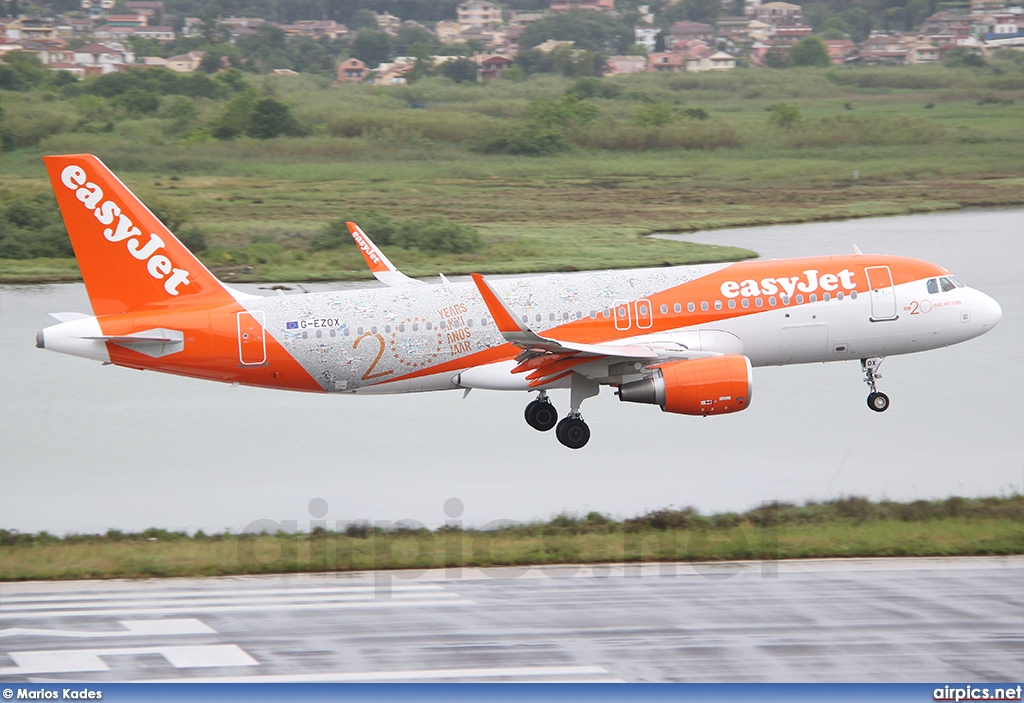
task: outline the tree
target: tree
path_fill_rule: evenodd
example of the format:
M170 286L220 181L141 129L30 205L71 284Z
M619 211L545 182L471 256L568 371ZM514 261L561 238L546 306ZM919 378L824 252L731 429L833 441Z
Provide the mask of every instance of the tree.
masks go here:
M820 38L813 36L806 36L790 49L789 64L795 66L812 66L829 67L831 63L826 45Z
M368 9L360 9L354 13L348 24L351 30L357 30L368 29L377 30L379 26L374 12Z
M124 108L129 114L151 114L156 112L160 106L160 100L159 96L152 92L139 88L133 88L120 95L116 100L117 104Z
M799 122L802 118L798 108L796 106L782 103L778 103L767 108L771 113L769 118L769 122L774 125L786 129L790 129Z
M249 124L247 130L248 135L259 139L272 139L284 134L289 134L295 131L297 125L287 105L269 96L259 99L254 105L249 117Z
M524 29L520 39L520 46L524 49L532 48L548 40L573 41L576 48L603 53L611 51L619 52L632 43L633 33L632 27L620 25L615 19L603 13L592 11L575 10L557 14L531 24Z
M456 82L476 82L478 74L478 66L473 60L466 58L460 58L453 61L449 61L445 63L439 68L442 75Z
M783 47L775 46L768 50L765 56L765 63L768 68L786 68L789 64L789 58L788 51Z
M964 67L979 68L987 66L987 63L983 57L971 52L966 47L957 47L948 51L943 55L942 62L946 67Z
M352 56L361 60L370 68L376 68L381 63L389 61L394 56L391 38L387 33L371 30L363 30L358 33L351 46Z

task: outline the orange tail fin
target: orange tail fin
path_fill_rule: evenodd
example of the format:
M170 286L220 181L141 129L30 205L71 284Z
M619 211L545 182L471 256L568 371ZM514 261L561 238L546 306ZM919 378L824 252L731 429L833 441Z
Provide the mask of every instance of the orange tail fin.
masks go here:
M188 304L206 305L234 301L234 296L140 201L97 157L87 154L75 154L43 157L87 290L95 315L118 314L147 305Z

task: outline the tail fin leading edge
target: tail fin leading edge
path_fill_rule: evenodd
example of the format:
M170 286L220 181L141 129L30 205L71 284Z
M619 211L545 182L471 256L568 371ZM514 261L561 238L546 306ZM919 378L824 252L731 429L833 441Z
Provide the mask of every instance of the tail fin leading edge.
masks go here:
M43 157L76 256L95 315L119 314L145 305L214 304L234 301L235 297L97 157L89 154L75 154Z

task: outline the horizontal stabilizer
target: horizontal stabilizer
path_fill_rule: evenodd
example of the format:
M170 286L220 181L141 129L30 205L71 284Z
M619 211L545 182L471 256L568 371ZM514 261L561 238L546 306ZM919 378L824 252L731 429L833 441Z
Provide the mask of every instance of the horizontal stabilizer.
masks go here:
M156 358L179 352L184 349L184 334L180 331L161 328L156 328L129 335L94 336L82 337L84 339L101 341L119 345L148 356Z
M67 322L86 318L91 316L83 313L73 312L59 312L57 313L48 313L49 316L61 322Z

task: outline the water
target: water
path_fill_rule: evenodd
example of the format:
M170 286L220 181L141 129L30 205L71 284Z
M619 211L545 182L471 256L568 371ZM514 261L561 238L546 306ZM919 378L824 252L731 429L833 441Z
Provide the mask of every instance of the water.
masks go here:
M889 412L874 414L865 405L866 390L857 362L755 369L755 393L749 411L709 419L668 415L653 407L621 404L607 389L582 407L594 434L588 447L575 453L528 427L522 417L527 395L479 391L379 397L323 396L239 387L118 368L33 348L35 330L53 323L46 312L89 311L83 286L75 284L0 288L0 528L59 533L163 528L237 531L262 518L307 530L311 522L418 520L431 528L452 519L480 527L497 520L547 519L561 511L599 511L622 518L660 507L694 505L703 512L748 509L765 500L825 499L852 494L895 499L988 495L1024 491L1024 210L988 210L831 223L719 231L684 238L753 248L768 258L850 252L854 242L864 251L928 258L999 300L1005 312L1002 322L989 334L952 348L886 359L880 386L893 400ZM568 409L568 391L551 393L560 412Z

